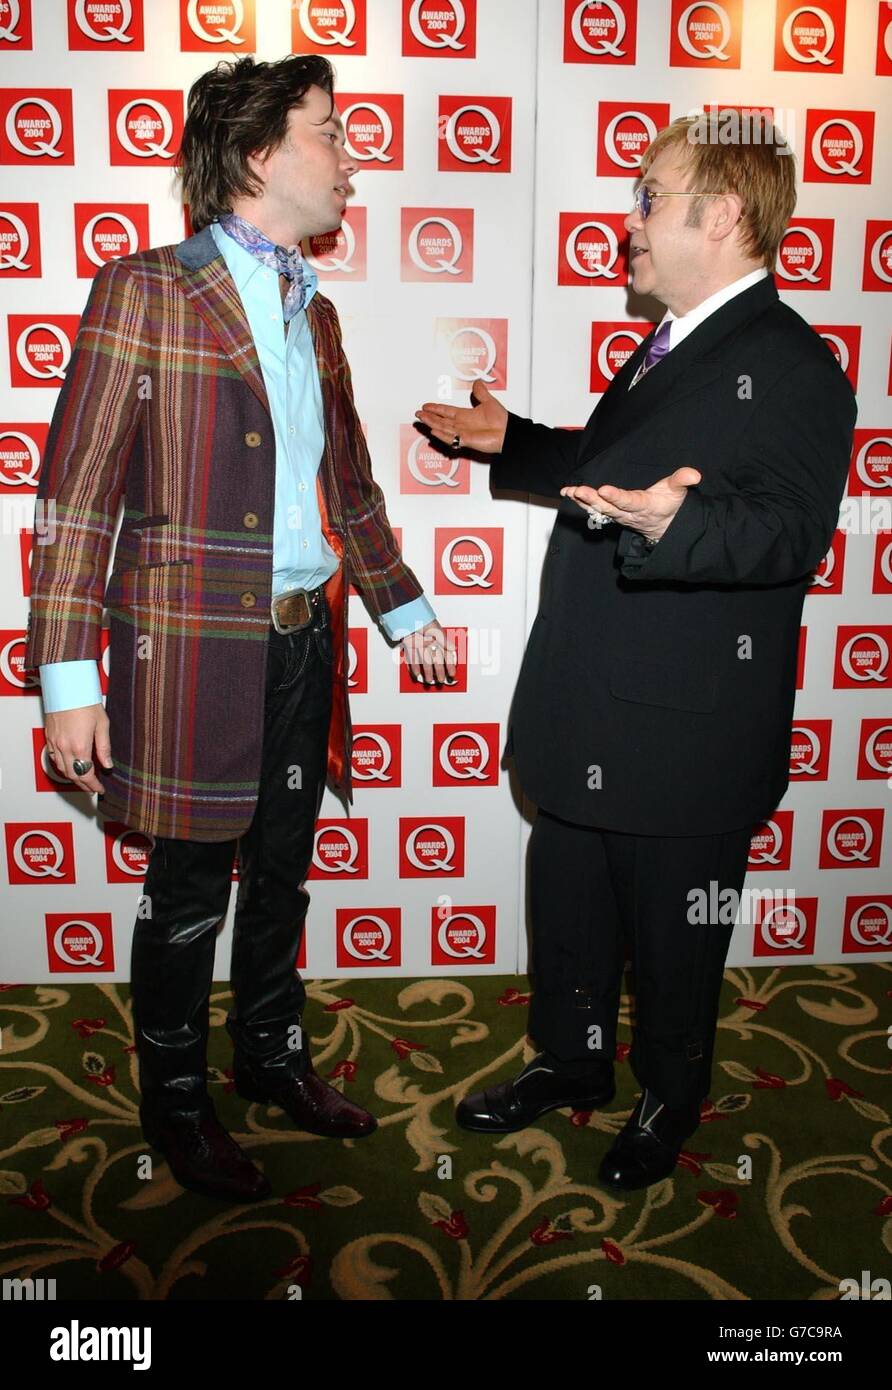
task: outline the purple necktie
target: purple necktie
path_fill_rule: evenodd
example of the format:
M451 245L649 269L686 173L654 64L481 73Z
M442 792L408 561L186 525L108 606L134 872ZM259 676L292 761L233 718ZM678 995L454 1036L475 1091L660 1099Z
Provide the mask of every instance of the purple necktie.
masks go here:
M643 374L647 372L651 367L668 353L670 345L669 341L671 320L666 320L657 331L648 347L645 358Z
M640 363L629 389L638 384L652 367L664 357L669 351L669 339L671 319L667 319L661 325L653 337L648 347L644 360Z

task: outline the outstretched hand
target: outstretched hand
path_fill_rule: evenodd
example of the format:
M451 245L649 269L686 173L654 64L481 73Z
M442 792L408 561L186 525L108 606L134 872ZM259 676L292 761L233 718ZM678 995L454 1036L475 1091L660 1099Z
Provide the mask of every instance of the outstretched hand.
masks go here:
M569 486L561 489L561 495L569 497L587 511L593 508L620 524L634 530L652 540L660 540L687 496L688 489L701 481L701 475L695 468L684 466L646 489L625 490L611 485L603 485L597 489L585 485Z
M471 393L472 408L457 407L436 402L427 402L415 413L416 419L428 429L433 437L454 448L468 449L484 453L499 453L503 445L509 413L479 378L473 385Z

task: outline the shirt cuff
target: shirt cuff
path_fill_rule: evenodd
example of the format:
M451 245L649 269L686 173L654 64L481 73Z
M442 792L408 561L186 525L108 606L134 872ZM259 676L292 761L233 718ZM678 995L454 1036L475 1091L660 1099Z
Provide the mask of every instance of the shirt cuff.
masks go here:
M85 659L43 664L39 666L41 689L44 712L49 713L100 703L102 699L100 679L96 659Z
M380 616L379 620L388 638L392 641L396 641L436 620L436 614L423 594L415 599Z

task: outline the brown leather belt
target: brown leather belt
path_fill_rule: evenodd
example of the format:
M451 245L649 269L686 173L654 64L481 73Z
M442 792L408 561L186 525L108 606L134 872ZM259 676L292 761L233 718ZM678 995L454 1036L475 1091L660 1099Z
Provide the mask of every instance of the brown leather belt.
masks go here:
M296 589L276 596L271 603L271 621L276 631L285 634L302 629L309 625L325 608L324 586L318 586L315 590Z

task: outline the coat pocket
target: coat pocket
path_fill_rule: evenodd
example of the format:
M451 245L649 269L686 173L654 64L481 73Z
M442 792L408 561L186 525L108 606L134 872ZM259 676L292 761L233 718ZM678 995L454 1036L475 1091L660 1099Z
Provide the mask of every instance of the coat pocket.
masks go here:
M681 666L669 666L641 659L619 658L611 663L609 682L610 693L618 699L630 702L708 714L715 709L717 698L717 679L715 671L708 670L704 661L692 669Z
M180 559L172 561L154 562L119 570L110 576L106 590L104 602L106 608L125 607L140 603L154 604L172 601L186 592L192 577L192 559Z

